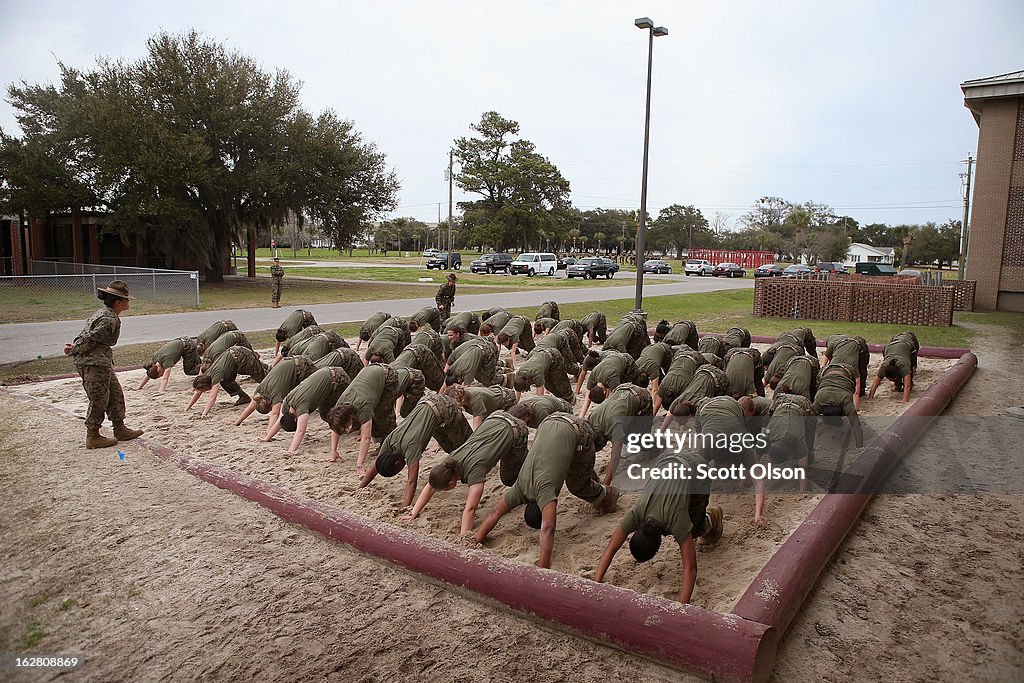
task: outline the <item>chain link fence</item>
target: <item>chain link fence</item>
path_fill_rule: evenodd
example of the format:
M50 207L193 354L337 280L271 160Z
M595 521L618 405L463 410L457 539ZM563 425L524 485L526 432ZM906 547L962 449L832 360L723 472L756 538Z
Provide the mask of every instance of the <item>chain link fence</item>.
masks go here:
M197 308L200 304L199 279L198 272L46 261L30 261L31 276L0 276L0 294L7 302L38 301L48 304L78 304L85 298L91 304L95 297L97 288L105 287L115 279L123 280L130 289L132 296L140 300Z

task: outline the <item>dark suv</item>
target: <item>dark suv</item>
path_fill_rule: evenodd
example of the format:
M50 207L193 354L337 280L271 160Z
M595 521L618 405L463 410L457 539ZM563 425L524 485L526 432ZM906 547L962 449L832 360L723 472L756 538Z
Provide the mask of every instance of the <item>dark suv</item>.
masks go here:
M483 272L490 274L498 271L509 272L509 267L513 260L511 255L503 253L493 253L491 254L486 254L471 262L470 270L474 273Z
M440 270L449 269L453 269L457 270L461 268L462 263L461 254L457 253L442 253L434 256L426 262L426 268L431 269L436 268Z
M574 264L567 268L566 273L568 278L582 277L584 279L591 279L601 276L611 279L616 269L614 264L610 260L597 257L587 257L580 259Z
M843 264L834 262L819 262L815 268L815 272L831 272L843 274L847 272L845 267Z

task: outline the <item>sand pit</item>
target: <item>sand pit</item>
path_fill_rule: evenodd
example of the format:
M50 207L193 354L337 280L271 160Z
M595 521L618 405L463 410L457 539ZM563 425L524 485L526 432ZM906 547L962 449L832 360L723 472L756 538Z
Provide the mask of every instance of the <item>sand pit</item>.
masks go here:
M265 430L266 417L255 414L240 428L232 424L241 411L225 393L207 418L199 417L199 405L187 414L182 411L191 390L191 381L178 368L165 394L158 395L152 382L143 391L135 390L143 371L121 373L131 423L146 428L146 438L178 451L279 485L313 499L454 544L466 543L458 534L459 517L465 501L466 487L436 495L419 519L407 523L399 521L404 473L393 479L379 478L366 489L358 490L355 463L357 437L353 434L342 439L343 461L326 463L330 429L314 415L299 455L287 458L282 454L291 435L279 434L274 442L263 443L256 440ZM765 513L769 524L757 528L753 523L753 496L749 493L713 493L713 502L725 508L726 534L714 548L700 553L698 578L692 604L727 613L767 560L820 500L821 492L772 494L771 486ZM562 492L552 569L579 576L592 577L595 565L623 511L636 499L634 494L623 495L618 513L596 518L587 504ZM679 588L680 566L675 544L665 543L655 560L639 565L624 550L616 557L606 580L615 585L674 600ZM485 546L487 550L521 562L534 562L538 556L537 534L525 526L519 513L503 518ZM85 397L77 378L16 387L9 390L84 417ZM874 400L861 403L864 418L897 416L906 406L884 384ZM924 390L955 361L920 359L915 396ZM504 489L494 472L488 482L477 519L490 510ZM818 437L819 450L825 451L847 437L850 430L821 428ZM426 456L421 468L420 487L426 482L426 470L444 455ZM865 443L875 435L877 423L865 420ZM598 471L603 473L609 452L598 453ZM251 392L255 383L243 380L242 387ZM880 359L873 355L872 368Z

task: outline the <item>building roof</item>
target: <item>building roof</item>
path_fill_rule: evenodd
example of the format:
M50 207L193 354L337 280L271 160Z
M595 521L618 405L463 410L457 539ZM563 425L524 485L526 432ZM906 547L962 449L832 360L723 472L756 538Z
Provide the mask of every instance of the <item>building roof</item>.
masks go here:
M1024 70L983 78L966 81L960 85L964 95L964 105L970 110L976 121L980 125L982 106L982 101L989 99L1016 97L1024 97Z
M894 254L894 247L876 247L863 243L854 243L856 242L850 244L848 250L851 250L857 248L866 252L881 256L890 256Z

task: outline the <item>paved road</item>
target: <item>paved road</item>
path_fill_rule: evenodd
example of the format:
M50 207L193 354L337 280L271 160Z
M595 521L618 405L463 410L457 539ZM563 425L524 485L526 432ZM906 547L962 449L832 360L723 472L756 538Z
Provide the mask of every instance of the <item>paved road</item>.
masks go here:
M123 345L166 340L185 335L196 335L216 320L232 319L241 330L261 330L274 329L292 308L286 307L281 309L257 308L203 311L169 314L130 316L123 319L119 343ZM64 343L74 338L81 330L83 320L25 323L0 325L0 363L5 363L61 355ZM537 306L547 300L554 299L562 303L597 302L618 299L632 299L636 285L611 285L605 287L599 286L559 289L537 289L489 294L459 295L457 299L457 310L480 310L496 306L514 307ZM427 305L433 305L433 297L429 296L397 300L306 305L320 322L329 324L364 320L377 311L386 311L399 315L410 315ZM645 297L749 288L753 288L753 279L687 278L677 283L650 285L645 286Z

